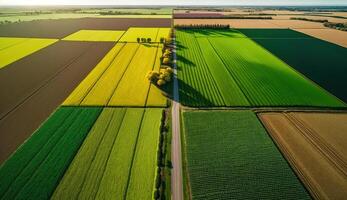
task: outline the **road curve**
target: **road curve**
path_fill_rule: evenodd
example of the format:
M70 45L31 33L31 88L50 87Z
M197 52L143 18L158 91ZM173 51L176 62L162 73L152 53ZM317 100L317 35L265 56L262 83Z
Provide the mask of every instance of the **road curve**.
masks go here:
M173 85L174 83L172 114L172 156L171 154L173 169L172 167L171 188L172 196L172 200L182 200L183 198L183 194L182 171L181 142L180 133L180 114L179 110L180 106L179 101L178 82L177 77L176 54L176 43L175 38L173 39L175 48L173 51L174 60L173 64L174 72Z

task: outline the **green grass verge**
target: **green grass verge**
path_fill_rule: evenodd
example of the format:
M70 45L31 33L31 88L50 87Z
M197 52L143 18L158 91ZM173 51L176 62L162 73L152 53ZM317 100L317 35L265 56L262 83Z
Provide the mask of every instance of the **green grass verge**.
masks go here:
M0 195L2 199L46 199L50 197L56 186L63 175L81 144L100 113L101 108L59 108L33 135L30 139L23 144L1 167L0 172Z
M258 120L255 114L250 111L188 111L183 113L184 127L189 178L193 199L253 199L257 198L266 199L310 199L309 195L274 144Z

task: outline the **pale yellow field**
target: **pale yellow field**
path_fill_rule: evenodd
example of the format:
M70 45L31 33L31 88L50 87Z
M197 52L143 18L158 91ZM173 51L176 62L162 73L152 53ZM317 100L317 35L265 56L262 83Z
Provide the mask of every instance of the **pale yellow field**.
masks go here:
M120 42L137 42L137 38L151 38L151 41L154 42L159 42L161 37L167 38L169 36L170 28L143 28L131 27L126 31L120 40Z
M126 43L119 43L114 46L99 63L94 68L90 73L78 86L69 96L63 103L63 105L80 105L83 100L88 93L99 79L107 68L108 68L125 44Z
M163 106L163 107L167 105L167 102L166 97L164 97L162 93L159 88L158 88L152 84L150 86L147 100L146 105L151 107L158 106ZM161 52L160 51L162 50L163 46L164 45L160 44L158 50L158 52L156 56L155 64L153 70L155 71L159 71L160 65Z
M110 42L114 41L118 41L121 37L125 31L104 30L81 30L79 31L74 33L64 38L63 39L63 40L74 41L110 41Z
M145 106L146 101L150 84L146 78L146 74L153 69L154 64L156 57L157 50L158 50L157 45L140 45L140 46L134 57L132 61L129 65L127 70L123 76L122 80L119 84L108 104L108 105L113 106L121 105L126 106Z
M162 55L162 45L157 43L153 44L123 43L118 43L93 70L80 84L66 100L63 105L67 106L72 105L95 106L129 106L142 107L146 106L155 107L165 107L167 102L165 97L157 87L151 85L146 76L148 72L154 69L158 71L160 67L160 58Z
M293 29L295 30L306 34L317 38L323 40L339 45L347 48L347 32L333 29Z
M137 50L139 45L135 43L130 43L125 45L125 46L122 50L113 61L108 68L93 87L81 104L82 105L87 105L91 106L98 105L107 105L109 100L113 93L116 89L122 78L124 72L126 71L129 64L133 58L133 56Z
M57 39L52 39L30 38L18 38L4 37L0 37L0 69L16 61L33 53L54 43L58 41Z

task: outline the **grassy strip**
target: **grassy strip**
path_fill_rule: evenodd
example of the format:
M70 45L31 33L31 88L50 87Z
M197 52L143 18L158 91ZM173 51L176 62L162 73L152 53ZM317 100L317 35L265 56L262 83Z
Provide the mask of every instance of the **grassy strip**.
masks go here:
M157 169L157 156L161 123L160 118L162 113L162 109L156 109L147 109L144 115L141 127L134 157L133 166L131 170L131 174L127 191L126 199L152 199L153 190L154 186Z
M12 183L2 198L5 199L12 199L16 198L23 199L44 199L49 198L74 156L92 126L99 115L101 110L100 108L60 108L63 109L73 109L72 113L65 121L60 122L60 126L53 134L47 142L25 167ZM36 148L38 147L32 146L29 148ZM40 134L40 129L36 132ZM26 156L24 152L22 155Z
M250 111L204 111L200 112L184 112L183 115L186 144L189 177L193 199L251 199L255 197L260 197L264 199L309 199L310 197L295 175L270 138L255 115Z

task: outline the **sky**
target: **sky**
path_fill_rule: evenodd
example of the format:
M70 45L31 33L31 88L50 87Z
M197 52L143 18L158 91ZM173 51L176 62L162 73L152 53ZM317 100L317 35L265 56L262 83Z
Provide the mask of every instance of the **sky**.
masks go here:
M347 5L347 0L0 0L0 5Z

